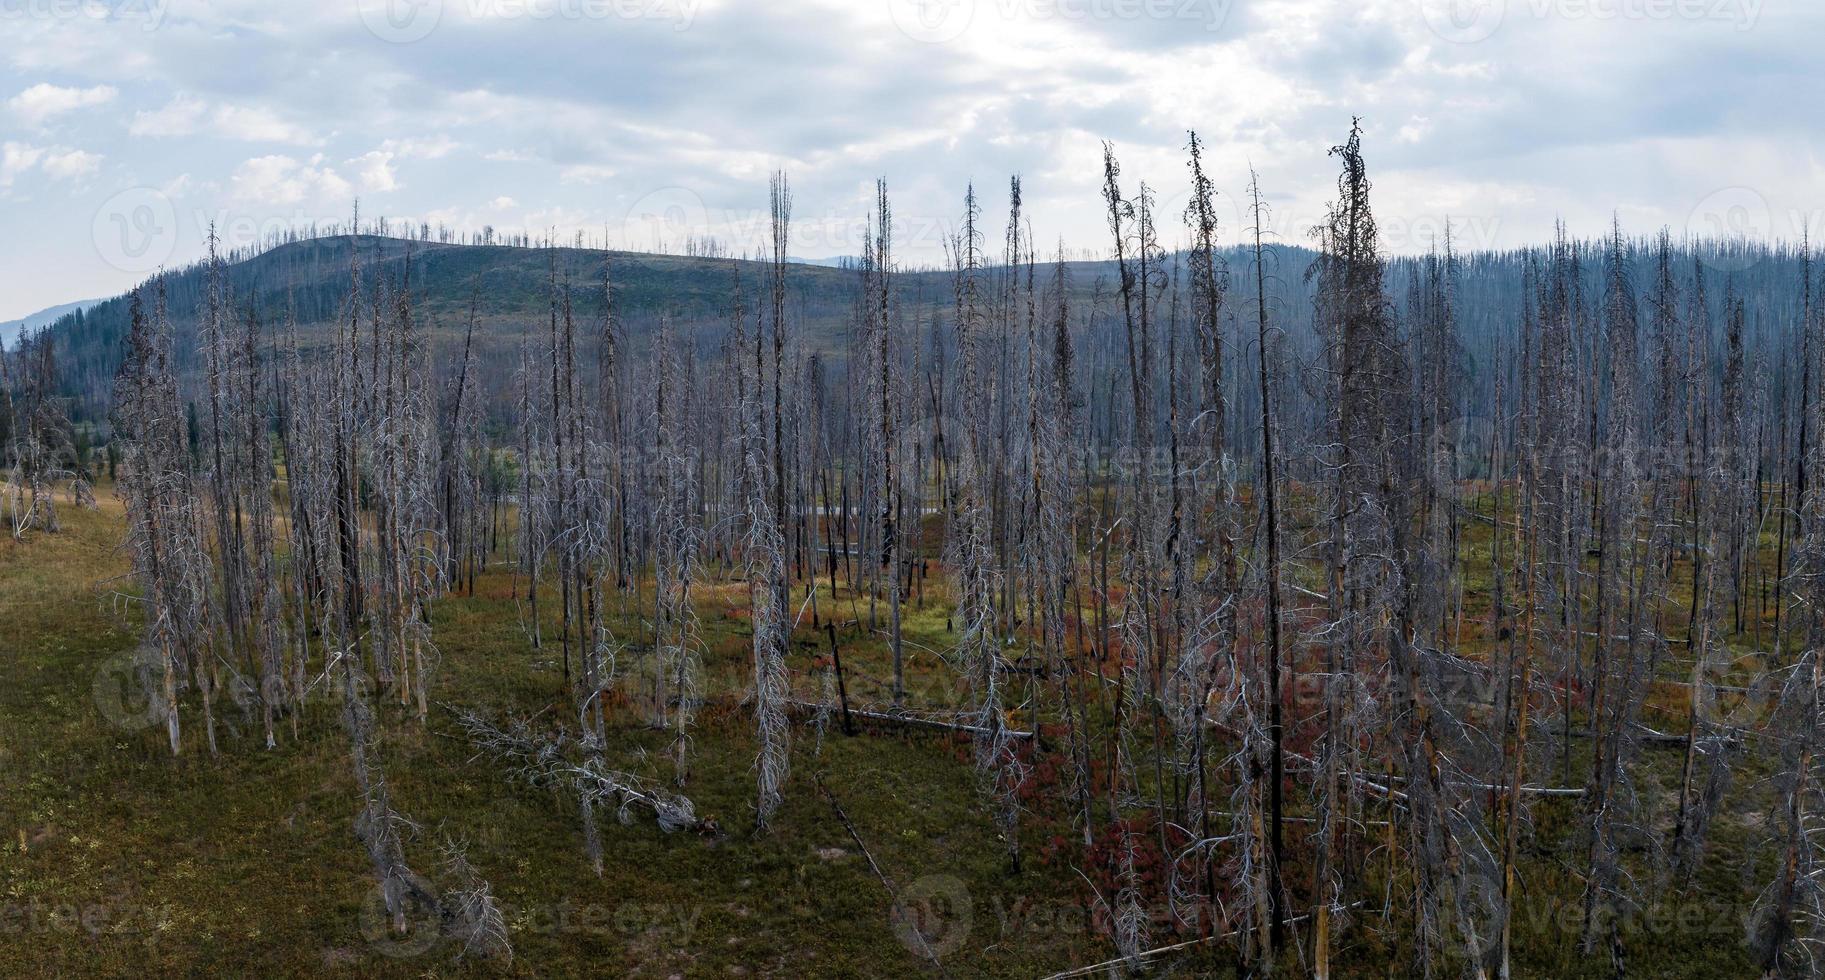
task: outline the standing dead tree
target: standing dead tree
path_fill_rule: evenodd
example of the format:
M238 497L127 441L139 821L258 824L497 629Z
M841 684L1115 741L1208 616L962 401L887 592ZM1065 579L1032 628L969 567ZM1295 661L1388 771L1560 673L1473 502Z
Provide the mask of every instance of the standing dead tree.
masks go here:
M659 716L673 734L672 752L677 784L684 785L688 775L689 729L701 697L701 642L692 591L699 551L699 529L693 520L698 506L694 468L682 434L690 430L684 407L683 376L669 326L662 323L655 350L654 381L656 450L654 492L656 638L659 668L664 678Z
M869 379L874 388L869 407L876 413L878 485L878 530L880 546L879 568L886 572L889 610L889 636L893 665L893 703L902 707L905 695L904 646L902 631L902 584L901 521L904 510L900 485L903 478L896 469L897 426L895 408L896 387L893 380L896 354L892 283L893 265L891 212L885 179L877 181L873 239L869 244L864 265L866 328L873 339L872 350L875 363Z
M1688 883L1700 862L1708 830L1726 786L1739 733L1717 723L1721 681L1727 663L1720 655L1724 603L1718 584L1733 580L1739 565L1745 527L1753 517L1756 489L1753 485L1745 409L1745 312L1742 301L1727 291L1724 299L1725 349L1718 403L1722 414L1715 427L1715 452L1706 454L1705 472L1691 474L1695 484L1706 488L1700 502L1708 530L1704 550L1695 555L1697 583L1693 600L1692 670L1689 678L1687 726L1677 814L1672 834L1674 872ZM1692 315L1704 316L1703 269L1694 270L1696 295L1691 306ZM1708 359L1692 373L1710 377ZM1702 328L1709 349L1709 320L1706 316Z
M257 700L267 749L275 747L274 718L287 702L283 663L287 642L281 631L284 622L275 552L271 446L266 380L260 360L261 323L255 312L236 318L212 237L201 329L209 409L204 478L207 488L217 591L214 620L220 632L221 655L217 659L235 673L231 686L237 701Z
M783 427L778 416L780 405L778 370L783 362L785 270L791 217L791 195L783 173L773 176L771 199L772 260L771 271L774 355L774 426L771 440L765 422L765 329L757 313L752 346L754 371L743 385L741 456L747 532L743 550L747 558L753 632L754 686L752 696L758 736L756 828L767 830L782 800L790 763L790 733L786 710L791 685L785 657L792 627L783 520L783 473L779 471ZM736 318L739 324L742 318L738 296Z
M1642 487L1640 481L1638 316L1626 245L1616 226L1607 247L1605 313L1609 368L1608 416L1602 472L1591 716L1597 739L1586 797L1588 842L1582 943L1585 953L1594 952L1601 938L1618 962L1623 953L1614 915L1608 914L1629 900L1623 888L1620 854L1623 836L1633 828L1636 814L1631 762L1639 745L1635 726L1650 665L1644 646L1660 642L1646 619L1656 588L1651 577L1659 566L1656 552L1664 531L1657 525L1640 532Z
M1282 611L1279 506L1274 408L1278 395L1270 367L1270 343L1263 231L1265 212L1257 175L1251 170L1249 187L1256 314L1256 363L1260 402L1260 473L1257 486L1260 510L1259 528L1266 643L1256 677L1266 703L1265 712L1248 712L1243 730L1254 734L1244 760L1241 796L1248 812L1254 865L1263 870L1255 903L1258 917L1266 917L1266 929L1258 920L1259 958L1271 962L1285 942L1284 832L1285 730L1283 719ZM1246 691L1236 700L1247 707ZM1267 826L1261 828L1264 810Z
M1166 560L1174 580L1172 605L1182 648L1169 687L1168 702L1180 749L1174 776L1184 787L1176 821L1193 839L1174 863L1175 891L1186 893L1195 907L1213 909L1216 901L1216 847L1227 838L1240 835L1243 873L1237 880L1247 914L1264 922L1267 903L1265 841L1255 835L1259 830L1255 771L1243 767L1242 820L1234 834L1218 835L1212 824L1213 789L1207 756L1211 729L1207 723L1210 703L1224 669L1232 667L1233 699L1244 740L1262 731L1255 720L1265 714L1260 700L1265 692L1256 677L1237 671L1237 622L1240 603L1234 463L1228 443L1229 423L1223 308L1229 279L1218 251L1214 184L1204 170L1202 143L1191 132L1188 145L1192 192L1184 216L1191 243L1188 286L1192 326L1197 346L1197 415L1184 429L1204 434L1200 446L1181 461L1179 449L1179 383L1172 386L1172 501ZM1183 581L1197 575L1196 540L1211 541L1214 553L1194 592ZM1207 493L1192 496L1181 489L1187 469L1198 476ZM1257 744L1242 749L1244 756L1260 748Z
M127 352L115 387L114 423L123 458L118 490L127 512L127 545L143 594L146 628L142 664L173 755L181 753L179 698L192 665L209 656L207 605L209 567L191 481L183 411L173 363L172 338L162 278L152 283L156 304L149 316L144 306L144 289L132 295Z
M1317 318L1323 344L1330 445L1324 462L1331 475L1329 514L1330 538L1326 552L1328 606L1323 737L1317 788L1317 825L1314 834L1312 973L1321 980L1329 977L1334 910L1341 909L1362 801L1359 777L1364 734L1375 730L1368 697L1380 668L1367 656L1387 634L1401 580L1394 563L1399 517L1384 510L1390 498L1384 488L1393 454L1389 390L1406 373L1392 364L1394 335L1382 284L1376 229L1368 201L1369 186L1360 150L1360 131L1354 124L1348 141L1331 151L1344 165L1326 222L1315 229L1321 255L1307 275L1317 282ZM1404 682L1410 680L1399 664L1393 667ZM1404 704L1407 724L1417 722Z
M1788 976L1818 977L1822 970L1815 948L1825 937L1825 858L1817 830L1825 808L1825 766L1820 765L1825 741L1825 581L1825 508L1816 485L1803 499L1802 536L1794 553L1791 573L1797 581L1793 615L1801 618L1805 631L1804 648L1787 672L1773 718L1774 729L1782 733L1776 808L1769 823L1780 855L1776 877L1759 895L1751 938L1765 980ZM1814 426L1814 441L1806 446L1813 469L1825 462Z
M455 377L448 387L447 408L439 417L439 463L444 529L444 576L453 588L465 588L473 595L476 577L487 562L488 532L484 482L492 459L483 431L481 378L474 342L479 310L479 296L471 296L470 313Z
M0 463L5 465L5 485L0 487L0 519L5 519L8 527L17 537L19 524L15 515L23 505L22 458L21 431L16 403L13 394L12 373L7 365L11 356L5 348L4 338L0 338ZM23 355L26 346L22 335L19 354Z
M1120 791L1136 782L1135 761L1126 744L1131 734L1123 722L1151 703L1155 707L1155 763L1163 736L1157 683L1162 656L1154 616L1158 613L1157 526L1150 473L1154 431L1153 418L1151 306L1152 281L1148 274L1153 259L1148 194L1143 184L1139 208L1124 196L1119 184L1120 170L1111 144L1104 143L1103 196L1116 260L1131 412L1124 456L1130 473L1122 571L1125 586L1120 626L1122 647L1110 742L1111 817L1117 828L1117 893L1113 912L1117 950L1132 958L1148 946L1148 932L1136 865L1138 845L1131 824L1120 815ZM1156 764L1155 790L1164 783ZM1163 820L1158 829L1163 841Z

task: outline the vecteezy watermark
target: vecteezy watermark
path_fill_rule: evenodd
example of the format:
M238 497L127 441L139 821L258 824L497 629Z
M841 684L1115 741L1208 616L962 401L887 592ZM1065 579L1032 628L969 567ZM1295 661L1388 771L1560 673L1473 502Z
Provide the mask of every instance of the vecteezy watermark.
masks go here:
M392 882L391 887L376 883L365 895L358 913L358 927L362 936L375 951L392 958L412 958L428 952L444 937L443 913L432 885L420 876L408 873L406 877Z
M172 256L178 240L178 224L175 207L169 196L151 187L136 187L119 192L105 201L95 214L92 226L92 237L99 256L110 265L125 272L140 274L149 273L163 266Z
M77 20L137 23L143 31L155 31L162 25L172 0L0 0L0 22L17 21L73 21Z
M887 0L890 14L897 28L905 35L915 40L933 44L952 41L963 34L975 20L977 0Z
M950 875L929 875L918 879L901 891L890 915L894 935L907 949L924 958L942 958L960 948L972 932L974 912L971 895L962 880Z
M155 188L141 186L115 193L96 208L92 225L92 239L99 257L115 268L135 274L150 274L171 262L181 242L187 249L201 246L212 232L216 236L218 249L225 255L258 251L306 238L350 234L349 217L345 211L313 213L299 208L288 213L232 208L179 210L170 194ZM384 218L364 224L364 230L385 236L393 232L429 236L430 224L407 220L390 222Z
M104 719L114 728L128 732L142 731L160 723L167 717L153 680L153 672L161 669L158 652L149 646L141 646L105 660L93 678L92 699Z
M169 706L163 688L167 666L160 651L150 642L102 661L92 680L91 697L98 712L109 726L124 733L141 732L165 723L170 719ZM238 738L242 727L258 723L262 706L283 704L295 697L287 679L277 675L261 680L235 671L223 683L228 709L217 713L217 722ZM370 702L379 686L365 670L357 669L348 677L337 653L334 666L308 682L305 697L320 696L340 705L351 695L363 702ZM173 695L179 697L187 681L174 666Z
M635 252L708 256L740 254L743 250L769 251L772 231L770 210L763 207L712 207L693 189L677 185L658 188L640 196L623 212L618 241L612 246ZM787 241L788 255L798 258L858 260L877 231L871 223L872 211L867 207L831 208L820 211L793 210ZM897 252L939 252L949 243L960 218L896 211L892 218L892 243Z
M655 902L579 903L563 900L550 903L518 904L495 901L508 933L556 936L642 937L686 949L701 923L702 906L681 906ZM366 892L358 913L358 929L364 940L377 952L390 958L407 959L427 954L447 942L460 947L462 942L460 928L453 929L457 916L451 896L441 895L432 883L413 873L397 881L390 897L387 888L377 883Z
M1379 245L1392 254L1421 255L1444 248L1448 238L1458 255L1501 249L1504 224L1499 214L1464 211L1429 210L1405 212L1386 210L1378 213L1377 232ZM1311 230L1326 223L1327 213L1315 207L1270 206L1265 207L1261 229L1264 242L1292 245L1312 245ZM1245 187L1220 188L1211 201L1218 217L1217 224L1220 244L1252 241L1254 221ZM1152 209L1153 221L1162 234L1184 223L1190 192L1181 190L1157 198ZM1094 254L1088 258L1106 260L1107 254Z
M1698 22L1728 25L1738 30L1749 30L1759 21L1763 0L1413 0L1430 30L1443 41L1464 44L1486 41L1513 19L1525 17L1538 21L1555 20L1604 22Z
M1425 21L1434 34L1446 41L1466 44L1486 40L1499 30L1507 14L1508 0L1415 0Z
M1774 208L1763 194L1750 186L1730 186L1710 192L1693 207L1686 220L1685 233L1703 264L1719 272L1728 273L1744 271L1770 255L1769 247L1778 241L1817 237L1818 230L1825 227L1825 209Z
M630 250L660 252L711 234L711 224L708 210L700 196L684 187L671 186L657 189L642 196L631 205L624 216L621 232L621 244Z
M48 902L34 898L21 902L0 902L0 936L45 935L56 934L71 935L82 933L91 936L141 934L155 934L170 925L170 917L165 907L111 902Z
M1071 897L1067 894L1022 895L998 891L974 897L960 880L945 874L920 878L903 891L890 916L896 937L909 952L924 959L943 958L969 943L980 948L1026 941L1039 936L1116 938L1118 930L1112 910L1092 896ZM1499 869L1487 866L1469 870L1458 882L1461 912L1486 923L1508 911L1515 926L1527 934L1577 935L1587 922L1599 929L1647 939L1678 936L1742 937L1749 921L1740 903L1672 893L1646 896L1636 903L1619 903L1606 898L1587 904L1582 896L1522 890L1506 897ZM1224 932L1249 927L1237 915L1247 916L1239 907L1200 896L1147 903L1135 910L1155 937L1204 935L1211 928Z
M1119 930L1115 915L1105 903L1090 894L1054 893L1026 894L994 890L975 896L961 880L949 875L931 875L917 879L900 893L888 917L895 936L906 950L923 959L943 959L971 942L978 948L1021 943L1037 937L1070 937L1074 942L1089 935L1113 941ZM1145 904L1134 910L1157 938L1177 931L1184 935L1201 935L1213 924L1222 932L1241 925L1230 918L1239 910L1204 897L1186 896Z
M668 23L678 32L691 28L705 0L354 0L362 22L374 36L385 42L404 44L424 40L439 28L447 12L471 22L508 21L639 21Z
M377 38L388 43L405 44L422 40L435 31L441 22L444 10L444 0L355 0L358 13L365 26Z
M1517 928L1531 934L1554 933L1573 936L1583 931L1587 923L1597 933L1615 932L1644 939L1700 936L1739 939L1750 933L1755 913L1734 902L1665 892L1644 898L1641 902L1621 904L1607 898L1588 904L1581 896L1532 895L1522 892L1515 897L1512 918Z
M1711 651L1697 667L1694 677L1697 686L1687 692L1694 700L1698 716L1715 728L1727 731L1755 728L1765 720L1779 701L1784 677L1782 672L1770 669L1766 658L1759 652L1740 652L1725 650L1722 657Z
M1713 245L1701 251L1701 260L1714 269L1725 273L1742 271L1753 265L1757 257L1753 252L1740 246L1768 241L1773 236L1775 221L1772 208L1764 196L1752 188L1738 186L1719 189L1709 194L1693 207L1686 220L1686 237Z
M939 44L956 40L977 23L1056 22L1092 24L1148 20L1177 22L1186 28L1214 32L1220 30L1227 21L1234 0L887 0L891 19L905 36L921 42Z

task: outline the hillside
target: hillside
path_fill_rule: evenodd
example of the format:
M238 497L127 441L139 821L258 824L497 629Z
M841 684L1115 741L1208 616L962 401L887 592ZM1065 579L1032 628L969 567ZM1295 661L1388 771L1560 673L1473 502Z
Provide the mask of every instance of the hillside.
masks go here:
M754 261L585 249L432 243L362 235L313 238L279 246L225 267L234 307L258 316L276 345L289 310L296 314L301 348L308 350L345 317L353 259L358 258L365 290L410 279L417 327L428 331L435 361L448 369L474 309L482 386L497 424L508 414L523 340L536 358L550 325L552 275L570 295L588 363L594 363L595 335L603 319L603 269L611 270L618 316L635 359L642 359L662 319L705 357L727 338L737 282L750 318L765 287L766 265ZM1689 297L1698 271L1706 275L1712 344L1723 343L1723 302L1728 294L1745 300L1747 345L1769 369L1781 369L1802 299L1800 257L1791 247L1689 242L1673 246L1675 289ZM1472 388L1489 383L1491 366L1499 361L1514 391L1516 317L1538 300L1528 272L1539 251L1460 255L1455 299L1460 367ZM107 427L112 385L128 323L128 299L123 295L65 315L53 323L61 386L73 419ZM797 262L787 266L788 327L802 354L818 354L839 380L849 354L861 272ZM1072 326L1093 402L1126 377L1118 281L1113 261L1066 263ZM1293 371L1313 370L1319 361L1312 325L1311 251L1298 246L1268 245L1265 282L1271 324L1290 339ZM952 348L953 276L948 270L899 271L894 278L898 328L906 348L923 357ZM193 388L204 274L200 264L169 273L165 284L187 390ZM1231 281L1224 312L1233 346L1246 350L1254 333L1253 254L1232 247L1220 253ZM1425 257L1391 258L1385 279L1397 320L1410 318ZM1583 303L1593 312L1603 298L1601 243L1573 242ZM1650 241L1631 242L1629 278L1640 287L1652 281ZM1166 322L1188 323L1188 315L1168 307L1166 280L1183 275L1182 254L1168 254L1159 284ZM1232 404L1243 414L1258 402L1256 387L1237 374ZM991 296L998 296L1005 273L991 266L986 280ZM1053 268L1042 263L1037 280L1049 297Z
M50 326L72 314L92 308L104 300L91 299L60 304L14 320L0 323L0 344L15 345L26 333Z
M345 314L352 259L359 257L365 284L401 282L408 268L417 317L441 352L462 341L473 301L486 388L500 393L509 382L521 338L542 336L550 323L550 276L569 286L575 313L588 337L602 320L604 267L611 269L619 316L637 355L663 318L706 349L718 345L729 327L735 283L739 280L751 314L766 272L764 264L751 261L567 248L555 249L426 243L364 235L322 238L285 245L227 267L227 278L238 308L255 310L275 338L289 309L294 310L305 347ZM110 386L128 324L128 300L123 295L61 318L53 325L66 392L75 399L75 416L105 422ZM814 264L788 265L789 316L797 342L837 364L845 362L859 285L859 272ZM951 274L940 271L901 272L895 280L904 331L928 331L934 314L946 320L953 304ZM181 362L194 369L195 331L203 295L203 268L195 266L170 273L166 286ZM1087 325L1094 309L1104 309L1115 288L1112 262L1068 262L1073 303ZM1279 306L1304 304L1302 274L1310 255L1302 249L1275 249L1288 273L1271 280ZM1049 283L1050 266L1039 273Z

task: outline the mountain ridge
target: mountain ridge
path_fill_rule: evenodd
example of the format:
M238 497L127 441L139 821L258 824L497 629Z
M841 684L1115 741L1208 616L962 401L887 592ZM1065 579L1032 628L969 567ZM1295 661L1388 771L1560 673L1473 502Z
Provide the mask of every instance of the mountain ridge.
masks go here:
M410 280L416 317L441 355L461 340L473 309L484 384L500 391L518 360L517 340L543 333L551 315L550 282L568 291L583 334L592 338L601 323L604 263L613 282L617 317L636 351L668 320L688 342L716 344L727 331L738 287L750 316L761 307L758 297L769 273L765 263L753 260L579 249L424 242L370 235L341 235L288 242L223 266L235 310L253 310L275 337L289 314L295 314L301 348L312 348L344 314L349 286L358 269L365 289ZM76 413L95 420L106 418L108 392L128 325L129 292L61 316L50 328ZM789 261L786 270L789 314L797 341L832 362L846 361L861 274L855 269ZM905 329L923 334L954 305L951 272L922 270L894 274ZM200 263L163 275L181 368L194 369L197 314L203 303L205 266ZM1114 289L1114 262L1066 262L1072 295L1086 300ZM1052 264L1040 263L1041 288L1052 280ZM1304 249L1274 246L1275 250L1308 255Z

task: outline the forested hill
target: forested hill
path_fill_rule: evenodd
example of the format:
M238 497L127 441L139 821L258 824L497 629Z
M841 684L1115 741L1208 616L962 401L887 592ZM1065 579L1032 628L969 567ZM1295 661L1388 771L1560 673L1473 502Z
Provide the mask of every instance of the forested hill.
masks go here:
M636 354L666 317L677 333L708 351L726 336L738 290L750 317L755 313L768 271L764 262L584 249L424 243L365 235L318 238L287 244L227 267L226 279L238 312L254 311L275 341L283 333L287 310L295 311L301 346L307 349L347 314L353 259L358 258L364 290L409 282L417 324L428 330L438 359L453 358L469 323L473 303L485 387L499 398L508 389L524 337L536 344L550 328L553 271L562 293L567 287L582 336L591 341L603 320L605 268L612 280L616 314ZM75 418L105 421L113 376L127 331L129 303L123 295L54 324L61 382ZM792 264L787 267L788 316L796 344L836 365L846 361L860 287L860 272L820 265ZM928 351L933 326L943 327L954 305L952 277L948 271L909 271L894 278L902 329ZM204 269L199 265L171 273L166 278L167 301L187 375L194 375L198 315L204 301ZM1089 330L1097 315L1110 313L1117 286L1113 262L1067 263L1074 320ZM1275 247L1269 290L1303 315L1303 272L1311 258L1304 249ZM1055 275L1054 265L1042 263L1037 280L1047 289Z
M493 373L517 362L519 339L544 334L550 322L552 277L569 292L584 335L593 335L602 318L604 270L611 272L619 318L635 345L665 316L683 329L726 329L737 274L749 292L760 284L764 269L755 263L621 252L426 243L371 236L340 236L287 244L226 268L233 307L243 315L252 310L275 340L282 334L289 310L296 317L301 347L309 348L345 317L357 261L364 290L410 288L416 319L440 354L463 339L473 307L482 366ZM54 325L66 391L78 398L77 415L105 414L108 391L128 324L128 298L120 297ZM791 293L807 342L818 345L840 343L840 324L853 302L855 273L813 266L792 266L788 273ZM204 302L205 269L199 265L169 274L164 284L180 357L189 374L196 364L196 329Z
M364 291L409 285L416 323L430 337L436 362L452 362L474 311L484 388L498 407L509 401L522 342L547 343L555 279L569 299L590 356L603 318L605 269L612 283L616 313L635 356L641 354L663 318L705 357L717 350L726 336L738 295L752 318L765 288L766 264L755 261L582 249L433 243L365 235L316 238L286 244L227 266L226 279L237 315L256 315L276 344L293 310L301 347L309 351L345 316L357 258ZM1749 352L1776 371L1774 391L1787 388L1780 376L1796 337L1802 299L1801 257L1792 249L1675 245L1674 273L1681 296L1694 296L1699 276L1705 279L1710 334L1719 343L1726 294L1744 298ZM1520 346L1527 265L1538 253L1517 251L1460 256L1455 286L1461 368L1469 382L1487 382L1489 365L1500 361L1509 374ZM106 424L112 383L129 321L125 296L61 318L54 326L60 388L70 397L71 418ZM788 317L794 345L837 369L848 360L861 285L859 271L809 264L787 266ZM1118 278L1113 261L1066 263L1070 317L1082 357L1080 385L1093 397L1124 367ZM898 328L914 357L943 355L952 341L953 275L947 270L904 271L894 277ZM1265 281L1272 324L1290 340L1294 371L1315 362L1308 249L1270 244ZM193 383L197 361L196 327L204 299L204 269L197 265L167 274L166 291L184 375ZM1235 343L1242 344L1255 334L1253 254L1233 247L1224 253L1231 279L1226 309ZM1581 303L1597 331L1605 281L1603 243L1574 243L1580 258ZM1399 319L1407 314L1422 258L1397 258L1388 263L1387 290ZM1154 280L1162 323L1171 321L1173 282L1183 286L1182 265L1169 255ZM1634 290L1645 297L1654 277L1652 242L1640 241L1630 250ZM1049 298L1056 268L1042 260L1035 282ZM1003 269L990 268L985 282L997 297L1008 279ZM1237 397L1244 407L1254 396L1236 373Z

